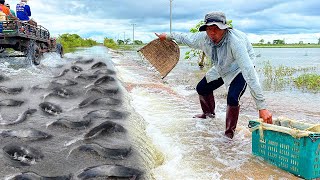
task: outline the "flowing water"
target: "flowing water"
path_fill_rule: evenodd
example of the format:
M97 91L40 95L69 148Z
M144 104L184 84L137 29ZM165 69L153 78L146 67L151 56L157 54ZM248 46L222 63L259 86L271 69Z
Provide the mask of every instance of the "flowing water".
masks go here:
M294 176L271 165L252 155L251 150L251 134L248 128L248 120L257 118L258 114L255 109L255 105L247 89L241 101L241 112L235 137L231 142L223 136L225 124L226 96L226 87L221 87L215 92L216 100L216 119L192 119L193 114L200 113L200 107L195 89L196 84L203 76L205 71L198 69L196 61L183 60L184 52L190 49L182 47L180 61L168 76L163 80L159 79L159 74L134 51L130 51L118 53L113 52L113 61L120 77L132 99L131 103L134 108L143 118L146 122L146 131L153 143L163 156L164 162L152 171L156 179L258 179L299 179ZM320 123L320 113L319 109L320 101L319 93L304 92L293 87L270 89L264 87L268 106L274 118L285 117L305 122ZM311 72L320 72L320 49L256 49L258 56L256 60L256 66L263 84L264 77L262 71L265 63L269 61L272 66L277 67L282 65L296 68L305 67L314 67Z
M47 140L23 142L42 150L44 157L41 161L26 167L18 168L12 167L6 159L0 162L0 172L1 178L20 172L31 171L48 176L64 175L71 173L75 176L86 167L108 163L119 164L139 169L145 173L144 179L170 180L175 179L183 180L226 179L300 179L277 168L252 155L251 150L251 133L247 127L249 119L256 119L258 114L248 89L241 100L241 112L235 137L232 141L224 137L226 101L226 91L224 86L215 91L216 100L216 118L200 120L191 117L195 114L200 113L200 107L195 89L196 84L203 76L206 71L198 69L196 61L189 61L183 60L183 52L187 51L187 48L182 47L181 59L177 65L165 79L161 79L158 73L135 51L112 51L100 46L99 47L85 48L74 53L66 54L66 58L61 59L54 54L47 54L39 67L34 67L30 63L12 59L0 60L0 72L10 79L2 82L0 86L24 87L23 94L7 96L1 95L2 99L13 97L27 102L28 106L24 105L17 108L1 107L0 111L3 119L13 119L26 108L35 108L39 110L24 122L9 128L18 129L33 127L52 134L54 138ZM111 160L84 153L70 151L82 143L81 137L89 130L70 130L66 128L51 128L47 125L56 119L40 113L38 106L47 92L32 90L34 86L45 88L47 82L77 59L92 59L107 63L110 68L116 72L116 76L119 81L117 85L121 90L121 98L124 102L122 106L116 108L116 110L125 112L129 115L120 122L128 131L127 135L119 134L114 135L110 138L106 137L95 140L102 144L119 147L131 144L132 152L128 158L121 160ZM320 98L319 93L304 92L294 88L272 89L265 87L265 94L269 108L275 118L282 116L307 122L320 123ZM284 65L293 67L308 66L317 67L311 71L319 72L320 58L320 51L316 49L255 49L258 55L256 65L263 81L262 69L267 60L274 66ZM72 100L59 101L53 97L49 100L60 105L69 113L63 114L69 117L81 117L93 109L85 109L81 111L73 111L72 108L82 100L85 95L81 94ZM1 148L10 142L22 142L16 138L1 137ZM80 92L87 84L77 87ZM83 69L88 69L89 65L83 65ZM98 121L93 124L97 125L102 121ZM9 127L1 127L2 130ZM4 158L2 152L0 158Z

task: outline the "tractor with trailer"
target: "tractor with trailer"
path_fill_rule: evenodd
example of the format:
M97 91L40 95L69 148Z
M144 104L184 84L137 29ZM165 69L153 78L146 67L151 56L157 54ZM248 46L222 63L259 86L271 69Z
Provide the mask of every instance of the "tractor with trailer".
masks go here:
M57 43L55 38L50 37L50 34L48 30L42 26L35 23L25 22L15 20L13 21L4 21L0 22L0 55L8 49L11 49L6 57L23 57L27 60L32 62L35 65L39 65L42 57L44 53L49 52L55 52L59 54L62 59L63 55L63 48L61 44ZM11 53L19 50L20 53Z

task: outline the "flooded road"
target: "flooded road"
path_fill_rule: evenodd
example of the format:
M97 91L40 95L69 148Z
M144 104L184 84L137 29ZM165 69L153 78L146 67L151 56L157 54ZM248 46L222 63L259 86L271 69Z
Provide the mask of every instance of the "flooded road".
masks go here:
M203 76L205 71L199 69L196 62L181 60L169 75L163 80L155 70L134 51L113 51L101 46L80 49L76 52L67 54L65 59L61 59L53 54L47 54L41 64L36 67L27 62L22 62L15 59L0 61L1 75L5 76L4 81L0 82L2 87L18 88L23 87L22 93L12 94L0 93L0 99L3 104L14 104L9 98L25 102L19 106L0 106L0 117L0 133L8 135L18 134L8 130L36 129L51 135L51 139L29 140L4 136L0 136L1 146L0 179L11 179L14 175L24 172L32 172L42 176L64 176L75 179L83 177L88 167L98 166L104 171L110 167L104 164L116 164L136 169L143 172L143 176L136 179L182 180L227 179L300 179L291 174L275 167L252 155L251 150L251 133L247 127L249 120L256 119L258 114L248 89L242 98L240 117L235 137L232 141L224 137L226 101L226 91L224 86L215 91L216 101L216 118L203 120L191 118L201 111L195 88L197 83ZM319 93L310 93L291 88L280 90L269 89L265 88L265 94L269 107L275 118L282 116L307 122L320 123L320 112L318 108L320 102ZM28 156L15 156L14 152L18 152L17 144L31 150L31 161L25 161L30 165L21 167L14 167L6 156L5 152L11 153L16 159L21 160ZM96 82L92 66L99 62L104 62L108 66L103 68L110 76ZM68 91L56 91L56 84L71 84L66 79L78 82L79 85L67 87L74 95ZM256 59L260 76L267 55L261 49L261 57ZM103 135L95 134L112 125L115 134ZM111 151L101 150L101 146L120 150L105 159L104 155ZM116 93L120 93L100 99L101 95L95 96L98 100L87 95L99 93ZM37 135L38 138L47 136L30 131L24 131L19 136L26 136ZM23 114L29 109L37 109L24 119ZM41 104L45 102L49 102L61 107L62 113L53 105ZM84 62L91 59L95 61L87 64L75 63L79 60ZM317 57L312 57L314 63L310 66L318 66ZM83 151L83 149L94 149L96 153ZM105 82L110 82L108 86L104 83L104 89L99 86ZM87 117L92 117L92 123L88 124ZM267 59L274 65L280 65L273 63L276 59ZM9 121L18 123L13 125L8 125ZM42 151L36 154L32 148ZM60 95L73 98L62 99ZM77 73L80 68L84 69L82 73ZM121 104L117 105L117 100L121 100ZM308 51L310 57L314 52ZM66 75L61 74L67 69ZM99 78L105 76L100 73ZM182 52L188 49L181 48ZM47 113L57 114L52 116ZM114 123L121 125L117 127Z
M124 85L132 98L131 103L135 111L141 115L146 122L147 135L151 137L152 141L159 151L163 153L164 162L152 171L156 179L163 179L167 180L174 179L270 179L300 179L293 175L271 165L252 155L251 150L251 133L248 128L248 120L257 119L258 115L254 102L248 90L246 92L241 101L241 111L235 138L231 141L224 137L226 101L226 91L224 86L215 91L216 101L216 118L202 120L191 117L201 111L196 92L194 88L205 72L198 69L196 61L183 61L183 53L187 50L182 48L182 55L178 64L163 81L154 69L134 51L118 52L111 53L113 62ZM276 91L272 90L264 92L270 109L274 118L285 117L305 122L320 123L320 112L318 107L320 103L320 95L315 93L302 92L296 89L289 88L285 91ZM258 68L262 69L265 55L260 49L261 59L257 58ZM318 67L320 60L313 56L315 63L311 65Z

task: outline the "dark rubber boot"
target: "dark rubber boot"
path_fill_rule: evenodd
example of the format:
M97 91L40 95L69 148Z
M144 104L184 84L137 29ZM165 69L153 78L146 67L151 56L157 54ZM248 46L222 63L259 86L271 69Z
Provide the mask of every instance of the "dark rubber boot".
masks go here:
M234 137L234 133L236 128L239 115L240 107L241 106L229 106L228 104L226 112L226 128L225 135L231 139Z
M215 116L215 102L213 94L210 94L206 96L199 95L200 104L203 112L203 114L199 114L194 116L194 118L199 118L206 119L207 117L214 118Z

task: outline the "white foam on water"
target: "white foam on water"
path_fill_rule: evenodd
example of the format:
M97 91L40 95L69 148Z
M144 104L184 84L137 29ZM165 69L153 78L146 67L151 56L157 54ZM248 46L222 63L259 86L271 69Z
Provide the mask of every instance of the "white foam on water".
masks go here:
M219 101L216 102L216 118L200 119L194 119L192 116L201 112L200 105L190 100L192 96L197 96L196 91L184 85L163 84L150 78L150 72L142 69L137 71L130 66L122 65L124 60L119 60L117 68L118 74L124 83L138 84L129 91L132 100L131 104L136 112L141 115L146 122L146 129L147 135L152 141L156 148L163 154L164 158L163 164L153 169L152 173L155 178L163 180L180 179L194 180L195 179L239 179L258 178L253 174L248 174L248 172L257 171L261 168L266 170L259 175L265 178L269 178L271 174L275 174L275 178L290 177L287 173L279 171L266 165L266 162L260 161L254 159L251 151L251 133L248 128L248 119L256 119L241 112L235 136L233 140L227 138L224 134L225 128L226 108L226 104ZM144 83L149 84L155 83L157 86L139 86ZM171 89L175 93L170 93Z
M18 174L13 175L9 175L5 177L4 176L4 180L11 180L16 176L22 174L20 173Z
M194 155L194 161L197 161L197 156L202 156L207 154L199 154L190 152L202 147L202 143L196 143L191 140L197 138L195 133L204 131L201 129L206 129L206 125L197 125L192 117L194 109L189 107L195 105L179 97L175 97L167 93L140 88L137 88L132 91L132 104L134 108L147 122L147 129L146 127L147 134L152 140L155 145L164 155L165 162L160 166L153 170L154 176L158 179L210 179L214 176L216 180L220 178L219 172L211 168L203 169L190 163ZM190 129L190 126L196 126L200 128L195 131Z
M64 146L67 147L75 143L84 139L81 135L80 137L76 137L76 138L64 143Z
M138 71L134 72L132 70L128 70L127 67L118 66L116 69L118 70L118 74L121 78L122 81L130 83L141 83L139 84L146 83L150 83L150 81L149 77L141 76Z
M193 179L220 179L222 176L221 171L225 171L225 165L220 163L218 160L228 159L227 155L220 155L224 153L224 147L226 143L223 134L225 125L223 119L211 119L201 120L192 118L194 114L199 113L200 109L199 104L195 104L188 100L188 96L194 95L195 91L182 86L167 87L177 94L164 91L160 88L150 86L139 88L139 84L155 83L144 70L136 71L131 67L121 66L115 66L118 70L118 74L122 80L127 83L136 83L137 85L130 93L132 100L131 104L137 113L141 115L146 122L146 132L158 150L164 154L164 163L152 171L153 175L156 179ZM242 160L228 160L227 165L232 164L234 169L240 167L248 158ZM225 110L222 109L220 104L217 104L217 115L225 119ZM121 60L117 60L119 64L123 62ZM161 87L165 87L165 85L157 84ZM234 150L235 153L240 150Z
M121 62L122 60L121 61L120 57L113 57L112 60L115 64L117 64Z
M48 67L56 67L60 65L63 65L69 63L65 58L61 58L59 54L55 53L46 53L43 55L43 59L41 60L41 64L42 64Z
M177 85L179 86L175 86L171 88L177 93L183 96L188 96L196 94L196 92L193 88L192 90L183 85Z
M57 121L55 120L53 121L51 121L46 123L46 128L47 130L49 126L50 126L55 122Z

